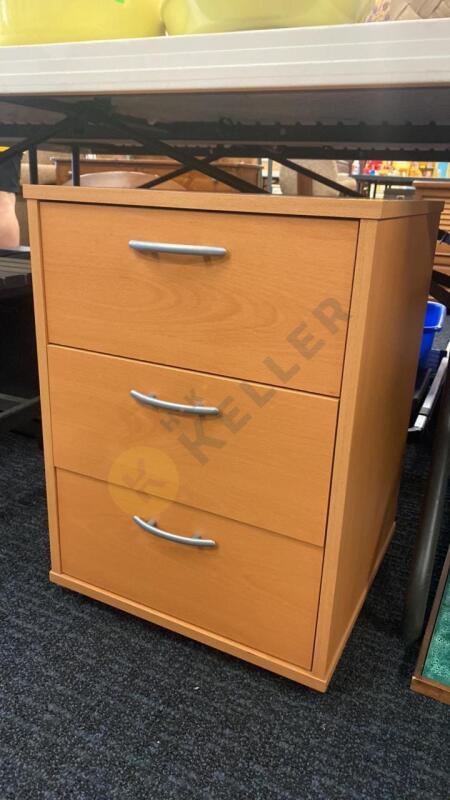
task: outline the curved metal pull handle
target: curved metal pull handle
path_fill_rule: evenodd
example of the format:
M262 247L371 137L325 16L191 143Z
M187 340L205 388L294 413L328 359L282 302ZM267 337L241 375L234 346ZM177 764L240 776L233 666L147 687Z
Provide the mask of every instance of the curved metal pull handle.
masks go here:
M176 535L158 528L153 522L146 522L138 516L134 516L133 521L143 530L159 538L175 543L196 547L209 548L218 546L214 540L202 539L199 536L187 537Z
M146 253L185 255L207 257L223 257L227 254L227 250L222 247L216 247L176 244L130 240L129 247L139 252Z
M153 395L147 395L135 390L131 390L130 394L134 399L143 404L155 408L173 412L206 416L216 416L221 414L220 409L215 407L188 405L175 403L161 400Z

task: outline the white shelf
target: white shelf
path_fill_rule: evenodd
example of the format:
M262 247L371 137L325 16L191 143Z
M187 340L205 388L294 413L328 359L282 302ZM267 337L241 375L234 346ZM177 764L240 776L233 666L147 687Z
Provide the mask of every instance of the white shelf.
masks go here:
M46 95L177 92L252 90L302 90L316 88L352 88L396 86L450 86L450 19L440 20L365 24L145 39L13 47L0 48L0 96L17 95Z
M37 126L51 126L64 116L67 104L100 96L109 97L110 114L150 123L165 132L160 138L176 144L191 143L201 149L203 143L250 144L252 155L259 142L284 144L293 157L330 158L383 157L425 157L429 160L447 160L450 141L450 19L444 19L175 37L0 48L0 144L9 144L33 134ZM100 142L128 147L134 139L121 140L120 133L106 134L102 126L91 120L88 143L95 148ZM54 145L78 140L73 132L66 138L51 137ZM51 95L54 111L46 106Z

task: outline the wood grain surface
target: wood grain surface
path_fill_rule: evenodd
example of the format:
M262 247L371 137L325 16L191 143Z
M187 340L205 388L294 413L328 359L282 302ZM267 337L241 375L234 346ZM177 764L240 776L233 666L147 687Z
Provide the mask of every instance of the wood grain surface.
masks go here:
M268 387L58 347L49 346L49 359L55 465L152 494L320 545L324 540L338 405L335 399ZM193 404L197 402L222 409L221 415L205 418L157 410L141 404L129 395L132 389L172 402Z
M314 670L324 675L335 664L349 634L357 611L366 595L393 528L410 412L438 224L438 215L376 223L368 220L361 224L352 308L339 417L318 630Z
M346 221L251 216L135 208L94 207L43 203L41 209L49 336L51 342L174 366L332 395L339 395L356 245L357 223ZM130 240L224 247L229 252L225 258L141 254L129 248Z
M60 509L62 572L144 605L308 669L312 656L323 551L317 548L172 503L158 515L157 523L160 528L187 537L198 536L216 541L216 547L202 549L161 540L141 530L117 504L105 483L58 470L57 477ZM136 492L129 491L130 501L140 507L141 500Z

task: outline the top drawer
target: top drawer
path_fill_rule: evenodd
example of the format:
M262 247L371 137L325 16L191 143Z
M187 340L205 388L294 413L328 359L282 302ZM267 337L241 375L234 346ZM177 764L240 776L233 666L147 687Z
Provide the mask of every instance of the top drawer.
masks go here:
M339 394L358 228L357 221L259 215L52 203L41 203L43 249L49 342L163 364L337 396ZM131 240L148 243L162 243L225 248L225 256L206 256L194 254L141 253L129 247Z

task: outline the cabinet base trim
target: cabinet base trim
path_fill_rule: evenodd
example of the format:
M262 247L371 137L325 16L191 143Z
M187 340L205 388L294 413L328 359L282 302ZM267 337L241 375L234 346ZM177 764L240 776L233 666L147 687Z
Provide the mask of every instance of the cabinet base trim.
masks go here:
M163 627L234 656L319 691L324 693L327 689L329 680L324 680L301 668L240 644L198 627L179 620L175 618L69 576L50 570L50 579L53 583L72 590Z

